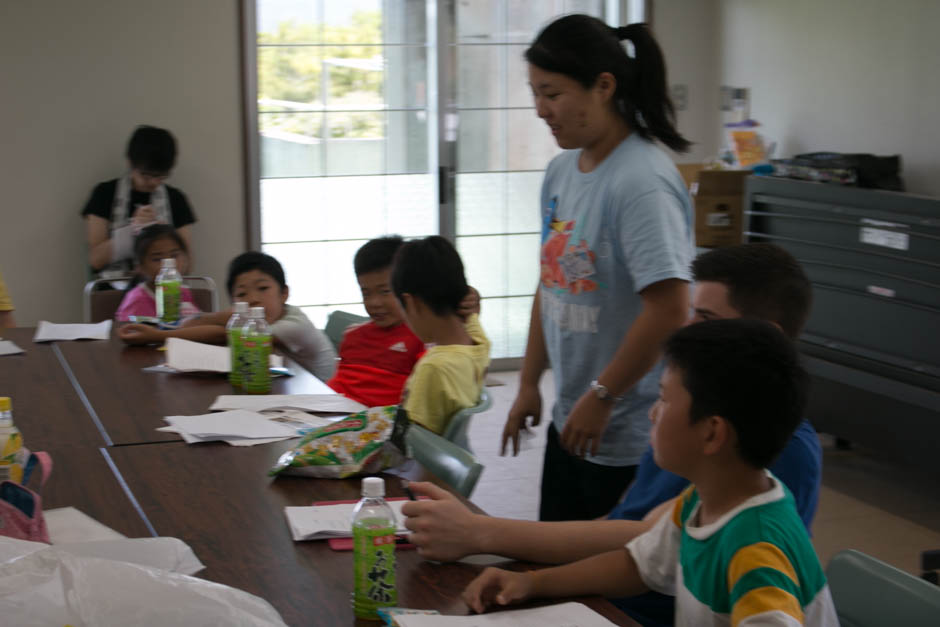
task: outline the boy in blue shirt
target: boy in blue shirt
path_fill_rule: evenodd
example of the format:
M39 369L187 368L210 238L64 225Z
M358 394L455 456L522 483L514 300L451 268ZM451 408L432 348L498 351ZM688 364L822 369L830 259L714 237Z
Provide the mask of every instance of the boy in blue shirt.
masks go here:
M546 563L566 563L615 548L650 528L668 503L688 485L688 481L657 466L649 447L638 465L636 477L623 500L606 520L550 523L506 519L475 515L453 499L428 484L412 483L414 489L435 499L404 506L408 527L418 532L411 536L423 555L432 559L453 560L473 553L494 553L517 559ZM726 318L755 318L770 321L795 341L805 323L811 304L811 285L797 261L787 252L773 244L753 243L707 251L692 262L692 272L695 284L690 322ZM821 473L821 448L811 425L803 419L778 459L769 467L793 493L801 519L808 530L817 506ZM672 598L655 593L625 600L621 608L646 625L671 624Z
M788 489L766 468L782 450L801 421L809 382L793 343L770 324L757 320L710 320L684 327L665 342L666 367L660 381L660 396L650 412L652 447L656 464L692 482L650 529L622 547L560 567L519 573L489 567L466 588L463 598L475 612L532 598L601 594L611 597L636 595L652 589L676 597L676 625L730 624L735 626L778 625L838 626L838 622L827 582Z

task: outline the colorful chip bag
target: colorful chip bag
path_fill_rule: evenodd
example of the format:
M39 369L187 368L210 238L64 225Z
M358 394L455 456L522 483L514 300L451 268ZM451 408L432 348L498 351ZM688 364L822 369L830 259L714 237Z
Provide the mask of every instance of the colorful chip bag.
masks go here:
M361 474L371 474L400 464L405 460L403 440L403 435L408 426L407 414L396 405L370 408L329 425L314 430L305 435L296 447L284 453L270 471L269 475L285 474L329 478L345 478Z

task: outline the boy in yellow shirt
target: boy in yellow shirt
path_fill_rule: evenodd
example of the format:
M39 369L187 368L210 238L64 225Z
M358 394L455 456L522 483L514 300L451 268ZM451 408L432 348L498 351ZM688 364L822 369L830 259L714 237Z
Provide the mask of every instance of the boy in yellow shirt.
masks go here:
M402 403L412 421L438 434L443 433L453 413L478 403L488 362L490 344L479 322L477 314L471 314L464 321L457 312L469 291L461 259L449 241L439 236L432 236L425 239L407 242L396 253L392 273L392 288L402 307L406 323L423 342L432 344L417 363L405 386Z

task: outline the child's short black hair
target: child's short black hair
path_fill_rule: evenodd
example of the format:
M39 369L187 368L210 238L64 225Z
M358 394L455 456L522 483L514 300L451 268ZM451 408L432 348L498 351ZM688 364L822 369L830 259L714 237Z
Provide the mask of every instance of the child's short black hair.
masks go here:
M698 256L692 263L693 281L717 282L726 285L729 291L729 303L744 317L761 319L774 322L793 340L798 337L808 317L812 300L811 285L801 266L791 254L778 246L768 243L750 243L715 249Z
M691 397L691 421L696 422L710 416L721 416L733 426L738 440L738 452L744 461L757 468L764 468L770 465L783 449L801 421L806 402L808 378L800 363L794 343L770 323L760 320L742 318L706 321L682 328L667 340L664 350L668 366L679 371L684 386Z
M284 271L280 263L273 257L267 254L255 251L249 251L239 255L230 262L227 278L227 288L230 298L233 292L233 287L238 276L246 272L257 270L272 277L279 285L282 290L287 287Z
M126 156L134 168L154 174L166 174L172 169L175 163L177 152L175 139L168 130L145 125L141 125L136 128L131 137L127 147Z
M391 235L370 240L357 251L354 258L354 269L357 277L364 274L388 268L392 265L395 254L404 242L403 237L396 235Z
M466 295L469 289L466 280L462 261L454 246L446 239L440 236L432 236L424 239L405 242L399 249L394 258L391 282L396 297L400 300L403 294L407 293L420 298L437 315L456 314L459 304Z
M189 252L185 242L173 226L165 224L154 224L143 228L134 240L134 250L135 258L138 263L142 263L147 254L148 250L153 243L161 239L168 238L174 240L177 244L184 252Z

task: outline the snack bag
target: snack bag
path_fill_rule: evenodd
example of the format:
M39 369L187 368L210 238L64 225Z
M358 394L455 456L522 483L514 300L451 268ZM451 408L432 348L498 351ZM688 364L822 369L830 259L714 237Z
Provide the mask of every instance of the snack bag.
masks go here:
M396 405L370 408L332 424L314 430L305 435L296 447L282 455L268 475L286 474L324 478L345 478L360 474L371 474L400 464L405 458L402 448L392 443L394 430L398 437L393 438L397 443L402 441L400 434L407 426L407 414Z

